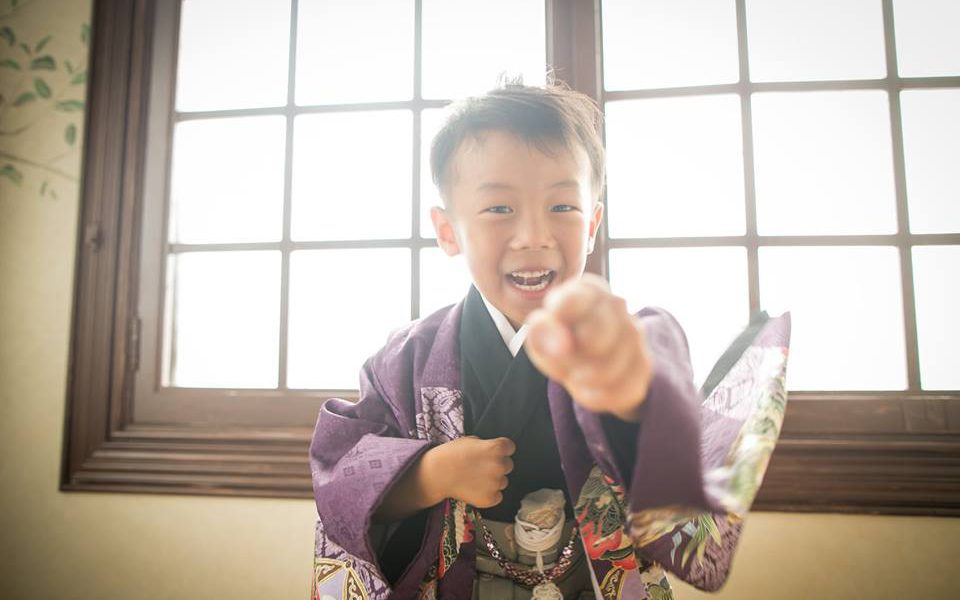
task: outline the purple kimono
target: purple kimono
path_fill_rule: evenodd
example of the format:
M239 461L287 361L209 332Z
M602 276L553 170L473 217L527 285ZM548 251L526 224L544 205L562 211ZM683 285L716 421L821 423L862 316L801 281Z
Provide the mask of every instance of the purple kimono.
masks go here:
M665 311L646 309L639 314L655 368L634 447L632 473L624 474L600 416L578 406L557 382L548 382L547 397L564 475L597 591L602 598L673 598L664 570L704 590L718 590L727 576L743 518L758 489L781 427L786 401L784 381L790 325L789 315L756 322L720 360L701 392L694 388L686 339L678 323ZM464 302L414 322L396 334L362 367L358 403L333 398L321 408L309 454L317 511L313 598L471 598L476 554L469 511L460 501L448 500L430 509L421 546L410 564L391 588L378 561L377 548L392 529L371 519L390 488L428 448L464 435L464 404L457 340Z

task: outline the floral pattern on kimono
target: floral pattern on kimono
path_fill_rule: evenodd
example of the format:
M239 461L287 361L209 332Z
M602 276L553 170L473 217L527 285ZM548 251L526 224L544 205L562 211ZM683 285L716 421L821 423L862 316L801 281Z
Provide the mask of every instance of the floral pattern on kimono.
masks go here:
M672 599L673 595L668 581L659 565L639 555L630 537L625 534L626 511L624 499L625 494L624 487L602 472L599 467L594 466L581 491L575 512L584 547L589 558L607 571L599 587L604 599L631 598L629 597ZM634 596L623 594L628 583L632 584Z
M463 396L460 390L451 389L440 387L426 387L421 389L421 410L416 414L417 432L417 437L437 444L451 441L463 435L464 427L464 417Z
M421 389L421 405L416 417L418 437L436 443L442 443L451 441L462 436L464 431L464 418L463 395L460 390L438 387L426 387ZM420 597L429 597L436 592L436 583L432 580L443 578L457 559L462 545L473 541L474 525L464 502L448 499L442 503L442 532L436 568L431 568L421 587Z
M742 527L742 518L755 498L779 435L786 408L786 386L785 379L788 351L785 345L748 347L729 373L705 400L702 407L705 412L736 419L743 422L721 465L705 472L705 482L727 513L698 512L693 514L680 507L666 507L629 514L627 519L629 535L638 549L650 547L662 539L669 539L668 567L673 571L682 573L688 582L708 589L718 587L726 577ZM712 432L707 424L704 436L709 440Z

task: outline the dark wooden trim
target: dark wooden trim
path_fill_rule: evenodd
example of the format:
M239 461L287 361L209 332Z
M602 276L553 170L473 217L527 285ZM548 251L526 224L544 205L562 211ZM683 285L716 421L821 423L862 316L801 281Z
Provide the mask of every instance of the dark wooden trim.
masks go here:
M600 37L600 0L545 0L547 63L553 70L556 79L585 94L600 104L602 96L602 63ZM602 223L597 233L594 251L587 258L586 271L604 277L608 275L607 254L607 227ZM599 200L605 204L605 195Z
M254 407L248 423L204 425L202 421L154 423L137 420L130 384L137 357L135 314L139 284L140 217L143 200L143 170L153 10L160 0L95 0L82 201L80 212L61 490L311 498L311 488L306 455L313 423L303 415L284 421L284 395L254 390L234 397ZM955 392L791 393L783 433L757 502L757 509L768 510L940 515L960 515L960 393ZM559 15L597 9L594 1L550 0L547 21L559 36L572 31ZM321 399L335 392L290 393L291 406ZM255 418L256 412L278 414L269 428ZM215 397L211 390L197 390L197 396ZM576 35L587 35L582 22Z
M77 254L61 489L163 491L244 494L252 490L265 495L290 495L292 486L302 491L306 468L306 442L312 421L271 427L201 427L194 424L140 424L135 419L132 379L138 353L135 320L139 274L140 220L148 102L150 91L150 50L155 1L97 0L94 9L82 193ZM285 483L285 479L297 479L297 485ZM265 401L258 410L271 410Z
M118 1L96 1L93 12L92 43L88 83L83 176L72 322L64 451L63 483L68 485L77 469L107 440L115 424L126 418L122 393L125 365L130 363L126 348L128 313L130 308L129 253L134 251L133 239L136 235L124 207L130 208L131 187L137 184L137 147L129 145L141 134L143 95L142 77L149 6L144 2Z
M757 508L763 510L940 515L960 515L960 399L957 394L915 393L809 393L793 392L790 397L784 428L757 502Z

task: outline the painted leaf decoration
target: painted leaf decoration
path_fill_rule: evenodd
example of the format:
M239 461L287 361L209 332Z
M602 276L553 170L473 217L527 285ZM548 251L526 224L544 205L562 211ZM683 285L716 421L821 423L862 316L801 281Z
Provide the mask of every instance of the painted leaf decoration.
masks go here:
M7 40L9 46L13 46L16 40L16 36L11 28L7 26L0 28L0 38Z
M75 74L72 79L70 83L75 85L77 84L81 84L86 82L86 71L82 71Z
M76 139L77 129L75 124L69 124L65 130L65 139L69 145L74 145Z
M48 35L43 38L36 44L34 48L34 52L39 53L47 44L51 40L52 36Z
M23 176L21 172L12 165L6 163L0 170L0 177L5 177L9 179L14 183L19 185L22 181Z
M604 560L610 560L612 561L625 559L634 553L634 548L630 545L621 548L613 550L608 550L600 557Z
M21 66L16 60L8 58L0 61L0 66L5 67L11 68L15 70L21 70Z
M652 585L647 587L646 591L650 600L673 600L672 590L664 588L658 585Z
M71 112L83 110L84 106L84 102L80 100L66 100L58 102L55 107L58 110L65 112Z
M30 47L25 43L21 42L20 44L19 42L19 46L28 56L32 55L32 51Z
M34 70L56 70L56 64L54 58L50 54L35 58L31 63L30 68Z
M721 538L721 534L714 518L713 514L705 513L701 516L700 520L702 524L712 540L718 545L722 543Z
M616 501L611 501L608 505L603 517L601 525L601 535L604 537L611 535L623 527L624 521L624 515L620 510Z
M65 58L64 63L68 73L71 74L74 72L74 68L70 60L66 59Z
M38 95L42 98L49 98L51 94L50 88L44 80L40 78L34 78L34 86Z
M700 548L706 541L708 533L702 523L702 519L697 519L697 528L694 534L685 547L681 559L681 566L685 566L691 556L695 552L700 553Z
M88 43L90 34L90 25L85 23L81 25L81 39L84 44Z
M14 102L14 106L20 106L36 99L35 93L31 92L24 92L18 96Z
M605 490L600 478L589 477L584 484L581 495L588 498L594 498L600 496Z

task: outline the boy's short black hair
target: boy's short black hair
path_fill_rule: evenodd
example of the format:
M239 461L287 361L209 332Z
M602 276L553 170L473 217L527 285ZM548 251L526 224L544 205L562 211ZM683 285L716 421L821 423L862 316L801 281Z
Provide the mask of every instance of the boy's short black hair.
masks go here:
M601 139L602 114L597 105L591 98L562 84L550 83L543 87L529 86L514 82L508 82L482 96L467 98L453 105L449 116L432 142L430 163L433 181L440 191L445 203L451 178L452 159L463 141L469 137L495 130L508 132L533 145L544 154L555 153L559 148L571 150L578 145L583 148L590 161L594 196L593 200L598 202L605 180L604 150Z

